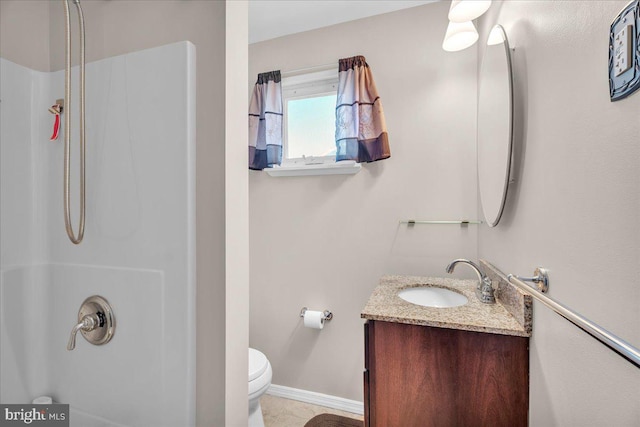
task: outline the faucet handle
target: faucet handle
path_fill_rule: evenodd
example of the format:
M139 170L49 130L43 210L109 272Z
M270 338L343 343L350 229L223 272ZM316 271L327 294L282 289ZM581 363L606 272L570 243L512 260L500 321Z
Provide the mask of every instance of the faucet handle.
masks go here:
M105 344L111 340L114 334L115 328L115 319L112 308L106 300L99 296L95 295L86 299L82 304L78 313L78 323L72 329L66 350L72 351L75 347L77 332L81 332L85 339L92 344L97 345Z
M68 351L74 350L76 342L76 336L79 331L82 330L89 332L95 329L99 322L97 314L93 314L91 315L85 315L78 324L73 327L67 347Z
M481 281L479 285L476 289L476 295L482 303L490 304L494 304L496 301L495 296L495 292L493 288L491 278L490 280L486 275Z

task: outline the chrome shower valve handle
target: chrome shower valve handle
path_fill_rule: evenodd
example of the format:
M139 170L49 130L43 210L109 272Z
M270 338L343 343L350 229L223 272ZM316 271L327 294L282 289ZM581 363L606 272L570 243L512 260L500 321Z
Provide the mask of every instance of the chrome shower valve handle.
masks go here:
M75 348L77 332L81 332L84 338L92 344L97 345L105 344L111 340L115 331L115 318L111 307L106 299L96 295L86 299L82 304L78 314L78 322L72 329L67 348L70 351Z
M81 330L89 332L95 329L99 323L98 314L94 314L92 315L86 315L82 318L81 322L76 325L72 330L70 338L67 346L67 350L71 351L75 348L76 338L77 333Z

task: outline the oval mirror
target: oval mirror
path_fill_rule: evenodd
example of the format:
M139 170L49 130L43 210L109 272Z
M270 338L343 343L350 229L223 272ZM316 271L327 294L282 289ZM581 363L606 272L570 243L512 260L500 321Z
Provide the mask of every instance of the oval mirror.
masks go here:
M493 227L497 225L503 212L509 181L513 133L513 106L512 75L509 46L505 31L500 25L496 25L490 32L482 61L479 83L478 110L477 156L479 191L484 217L489 226Z

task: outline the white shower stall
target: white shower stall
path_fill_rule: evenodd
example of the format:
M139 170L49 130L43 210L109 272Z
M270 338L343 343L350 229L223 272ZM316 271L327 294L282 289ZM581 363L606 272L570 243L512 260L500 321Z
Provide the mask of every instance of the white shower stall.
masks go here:
M49 141L54 117L47 109L64 94L64 71L38 72L0 58L0 403L28 403L42 394L71 406L71 426L194 426L195 422L195 48L190 42L181 42L89 63L86 70L86 129L87 151L86 178L86 231L83 243L74 246L66 236L63 215L63 131L57 141ZM98 347L78 336L76 348L71 352L65 348L82 302L91 295L100 295L110 302L115 315L116 327L112 341ZM71 171L72 224L78 224L78 114L77 90L72 94Z

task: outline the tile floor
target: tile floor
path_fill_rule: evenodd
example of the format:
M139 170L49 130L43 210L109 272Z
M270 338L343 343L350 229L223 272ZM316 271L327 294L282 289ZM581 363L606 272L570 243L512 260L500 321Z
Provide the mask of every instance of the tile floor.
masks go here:
M320 406L273 396L266 394L261 399L261 404L265 425L265 427L303 427L305 423L315 416L324 413L330 413L363 420L363 416Z

